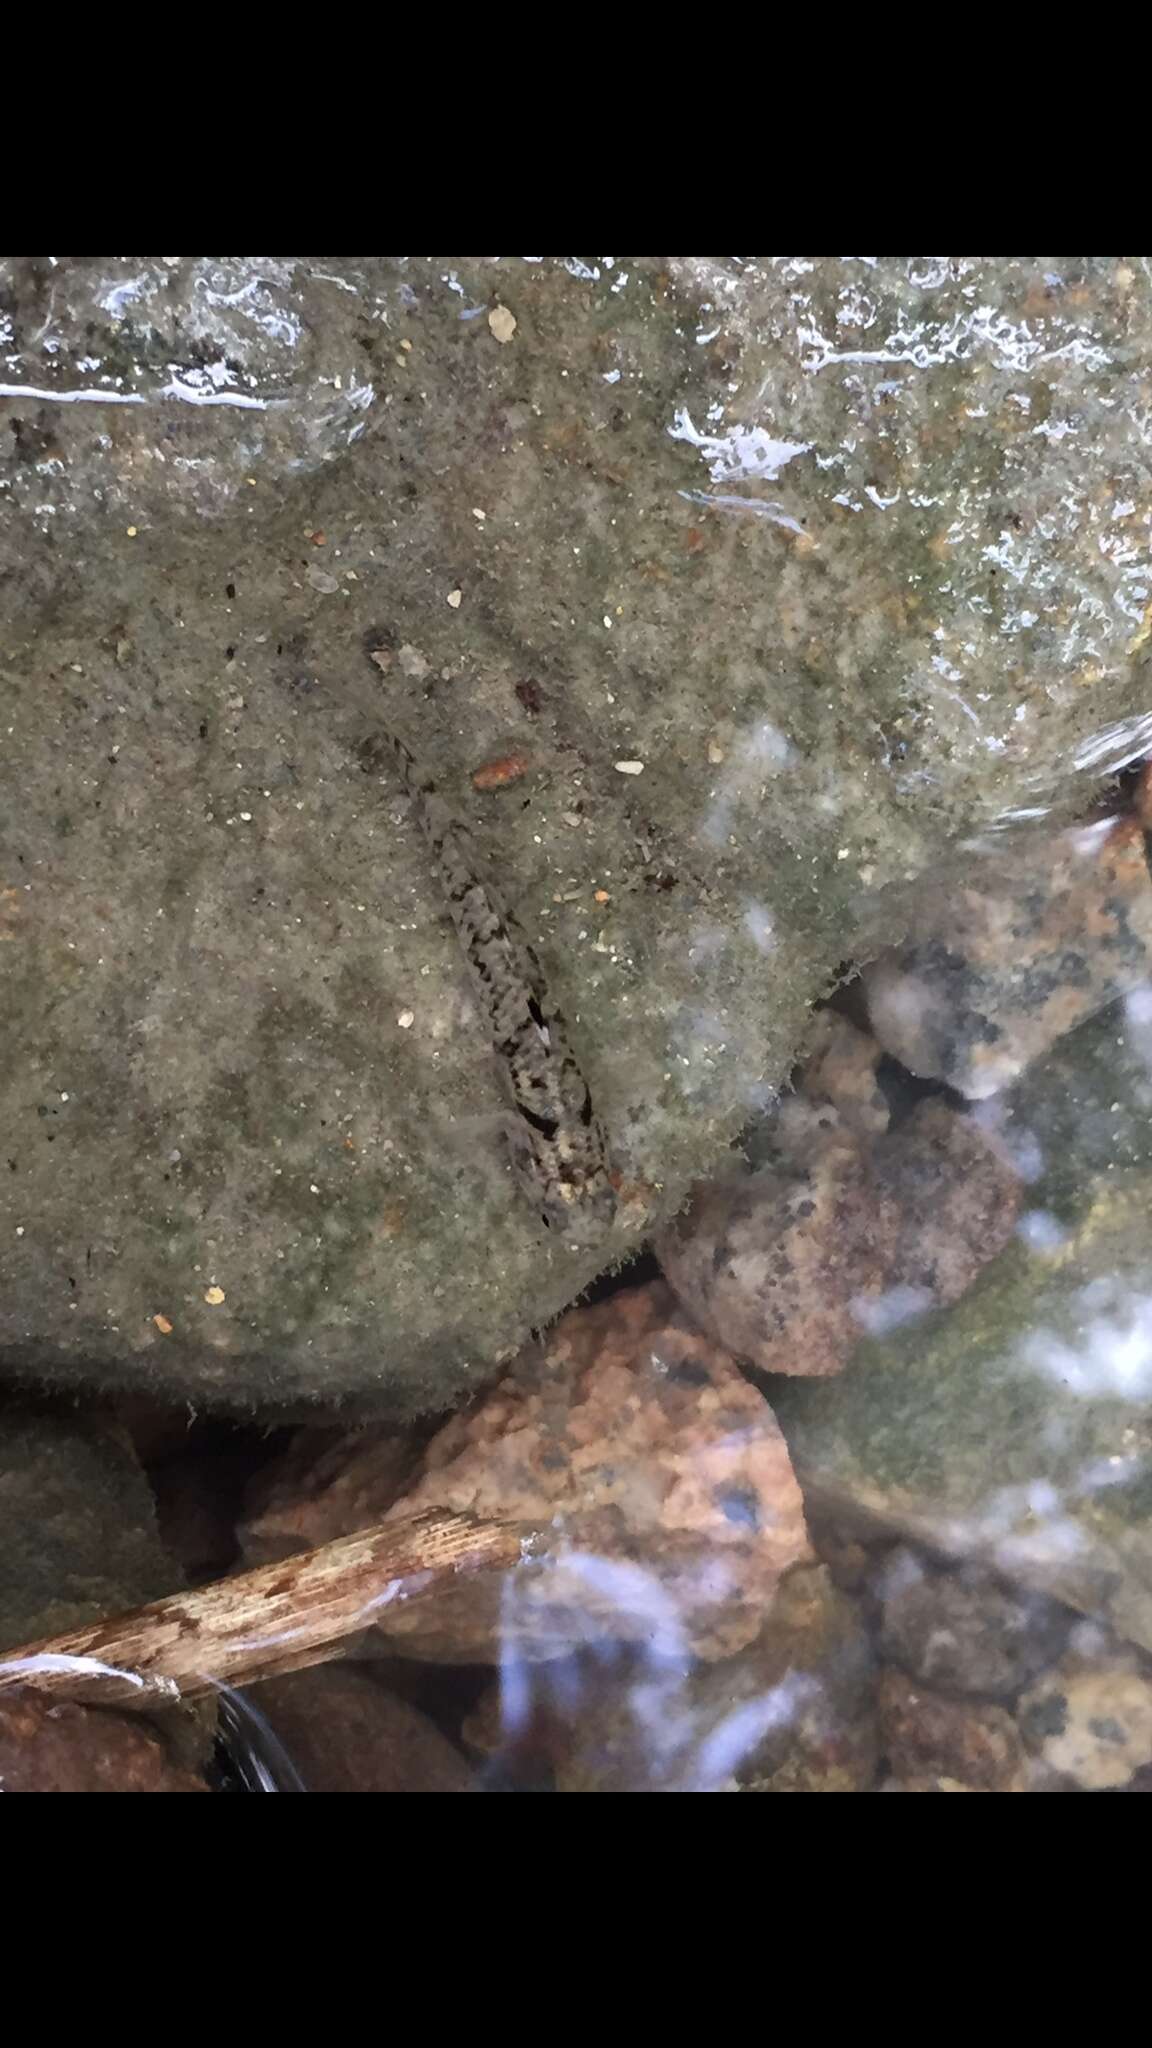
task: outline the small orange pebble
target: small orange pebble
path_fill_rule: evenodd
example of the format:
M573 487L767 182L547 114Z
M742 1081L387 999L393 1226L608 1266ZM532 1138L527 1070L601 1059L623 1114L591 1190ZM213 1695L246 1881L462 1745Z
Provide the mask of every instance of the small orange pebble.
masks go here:
M600 889L594 892L594 900L598 903L607 903L611 899L608 891Z
M521 779L527 771L529 764L527 758L522 753L514 752L484 763L473 772L471 779L474 787L479 790L492 790L506 786Z
M326 534L322 531L318 530L312 533L310 537L313 545L321 546L326 544Z
M211 1285L205 1290L203 1298L208 1305L217 1306L225 1301L225 1291L217 1285Z
M171 1334L173 1330L173 1325L169 1318L161 1313L157 1313L152 1318L153 1323L162 1334Z

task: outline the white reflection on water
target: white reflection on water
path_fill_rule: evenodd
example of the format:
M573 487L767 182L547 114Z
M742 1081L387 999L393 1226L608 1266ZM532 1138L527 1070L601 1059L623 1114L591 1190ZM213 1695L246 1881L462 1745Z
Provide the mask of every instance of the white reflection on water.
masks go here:
M722 1602L727 1575L722 1555L706 1558L695 1573L688 1566L674 1591L641 1565L589 1552L568 1553L529 1575L509 1574L504 1581L500 1677L502 1736L509 1751L538 1724L559 1719L574 1740L576 1759L588 1751L611 1757L607 1775L629 1780L628 1789L716 1793L737 1789L737 1772L754 1758L768 1737L820 1709L828 1694L823 1681L811 1671L790 1669L759 1691L734 1679L728 1701L707 1681L698 1695L692 1680L703 1671L717 1677L724 1667L696 1665L682 1616L702 1592ZM541 1662L525 1657L518 1645L538 1639L551 1607L556 1617L557 1657ZM583 1632L587 1639L579 1654L563 1655L563 1638L574 1644ZM572 1603L582 1584L588 1595L587 1613L580 1615Z
M1020 1354L1021 1363L1067 1392L1089 1400L1110 1396L1141 1403L1152 1399L1152 1295L1134 1294L1110 1314L1090 1315L1073 1339L1041 1328L1024 1339ZM1095 1285L1082 1291L1077 1304L1084 1309L1092 1307L1099 1290Z

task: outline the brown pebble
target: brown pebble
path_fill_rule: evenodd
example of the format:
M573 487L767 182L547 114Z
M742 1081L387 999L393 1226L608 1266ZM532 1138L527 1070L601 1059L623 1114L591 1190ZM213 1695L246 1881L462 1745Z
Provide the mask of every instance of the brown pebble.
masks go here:
M1012 1716L1000 1705L945 1699L895 1671L886 1671L879 1686L881 1741L890 1768L900 1780L914 1781L927 1775L951 1778L970 1788L992 1791L1014 1791L1026 1788L1026 1764L1021 1737Z
M866 1303L886 1287L901 1223L900 1208L883 1189L864 1154L850 1142L829 1140L825 1148L813 1152L806 1169L766 1170L745 1179L703 1187L691 1208L655 1248L664 1271L687 1311L720 1342L769 1373L822 1376L841 1371L862 1331Z
M928 1100L894 1133L877 1146L877 1174L888 1195L903 1209L903 1222L891 1272L891 1285L923 1290L934 1306L950 1305L961 1297L982 1269L1013 1239L1023 1191L1021 1179L994 1140L970 1117L958 1113L941 1100Z
M388 1692L368 1670L343 1663L273 1678L258 1689L257 1702L307 1790L316 1793L466 1793L472 1789L472 1772L467 1762L429 1718L410 1703Z

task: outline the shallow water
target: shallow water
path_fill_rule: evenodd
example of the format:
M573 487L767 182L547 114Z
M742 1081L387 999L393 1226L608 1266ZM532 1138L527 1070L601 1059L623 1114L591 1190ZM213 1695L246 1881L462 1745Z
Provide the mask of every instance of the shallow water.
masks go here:
M0 259L0 911L7 1169L0 1190L0 1778L8 1789L705 1791L1142 1790L1152 1781L1152 1286L1145 1227L1152 1164L1151 515L1143 394L1152 342L1152 284L1143 259L261 258ZM596 1214L584 1216L576 1170L595 1133ZM407 788L375 743L386 730L412 746Z

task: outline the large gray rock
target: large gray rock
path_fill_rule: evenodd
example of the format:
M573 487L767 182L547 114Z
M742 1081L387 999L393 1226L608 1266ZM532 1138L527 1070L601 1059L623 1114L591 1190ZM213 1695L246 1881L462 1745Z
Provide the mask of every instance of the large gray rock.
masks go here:
M5 1199L0 1212L0 1360L7 1371L242 1406L319 1400L411 1412L451 1401L678 1202L789 1068L812 999L862 946L901 935L899 904L879 891L915 880L949 835L1083 797L1091 777L1146 744L1146 452L1125 421L1152 352L1152 302L1136 270L1100 261L12 258L0 273L0 624ZM599 1253L548 1245L502 1163L494 1068L420 837L403 798L357 772L351 748L381 712L402 724L457 800L538 945L616 1149L623 1223ZM470 771L515 748L530 762L519 783L478 794Z

